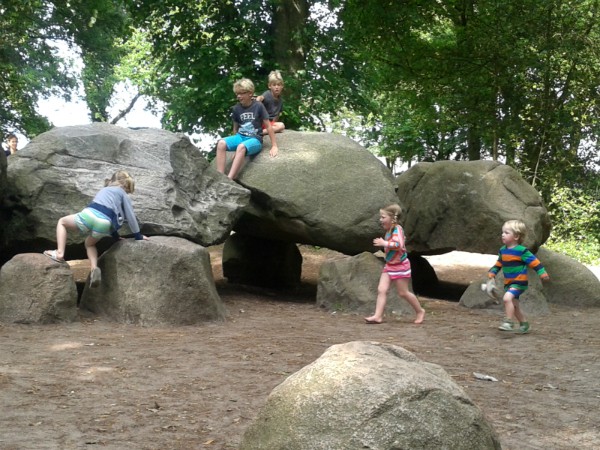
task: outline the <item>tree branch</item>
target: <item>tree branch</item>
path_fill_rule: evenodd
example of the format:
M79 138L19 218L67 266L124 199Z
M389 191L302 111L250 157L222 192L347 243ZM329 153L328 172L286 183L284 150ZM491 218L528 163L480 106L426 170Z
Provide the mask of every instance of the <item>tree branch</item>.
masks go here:
M138 92L133 98L127 108L126 108L119 113L110 123L111 124L115 125L118 121L125 117L133 108L136 102L139 98L142 95Z

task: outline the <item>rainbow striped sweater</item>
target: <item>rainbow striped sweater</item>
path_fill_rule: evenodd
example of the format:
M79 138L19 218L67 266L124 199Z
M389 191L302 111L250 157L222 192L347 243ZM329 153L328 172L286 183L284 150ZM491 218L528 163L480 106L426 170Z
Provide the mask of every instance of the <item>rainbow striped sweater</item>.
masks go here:
M527 289L528 281L527 267L531 267L543 279L549 277L545 269L537 257L525 247L521 245L510 248L503 246L499 251L498 260L488 273L489 277L492 278L502 269L505 278L504 283L506 288L509 286L523 290Z
M388 242L388 246L385 249L385 262L391 265L401 264L407 257L405 246L405 236L402 226L397 225L387 231L384 238Z

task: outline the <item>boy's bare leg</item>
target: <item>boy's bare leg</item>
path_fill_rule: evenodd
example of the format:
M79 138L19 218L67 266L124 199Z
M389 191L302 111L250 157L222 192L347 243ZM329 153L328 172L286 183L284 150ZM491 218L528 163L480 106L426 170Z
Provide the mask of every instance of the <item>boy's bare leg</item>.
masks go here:
M235 179L238 173L242 167L245 161L246 149L245 145L240 143L237 148L235 154L228 176L231 180Z
M273 123L272 124L272 128L274 133L280 133L284 131L285 127L284 123L282 122L275 122ZM264 135L268 135L268 130L264 128L262 134Z
M218 172L223 173L225 172L225 170L227 155L226 156L227 151L226 144L224 140L219 140L217 144L216 155L216 167Z
M514 321L515 317L515 307L513 302L514 298L514 295L509 292L508 292L504 295L503 300L505 310L505 314L507 318L513 321Z
M514 315L517 320L521 323L526 322L526 319L520 307L520 303L518 299L514 299L513 301L514 311Z

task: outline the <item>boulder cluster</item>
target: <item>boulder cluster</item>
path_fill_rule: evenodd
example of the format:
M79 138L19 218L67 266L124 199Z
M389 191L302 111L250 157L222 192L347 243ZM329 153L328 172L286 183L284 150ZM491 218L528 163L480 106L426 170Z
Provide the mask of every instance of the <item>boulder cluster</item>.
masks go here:
M370 308L382 261L373 254L372 239L380 235L379 208L397 202L404 208L402 220L413 270L413 288L418 293L437 285L436 273L422 256L457 251L495 254L499 248L499 231L504 220L520 217L530 230L524 244L536 252L550 234L550 220L539 194L511 168L493 161L419 163L396 178L377 158L349 138L334 134L287 131L278 136L279 157L273 158L265 151L248 161L235 183L216 171L185 136L158 129L128 129L98 122L91 125L57 128L38 136L9 161L0 154L0 245L1 251L0 320L28 322L74 321L77 305L120 322L184 324L223 319L226 313L214 285L206 247L224 242L223 273L230 282L278 288L294 287L300 283L302 262L298 243L330 248L348 256L322 265L316 302L325 309L364 312ZM55 248L55 224L60 217L81 211L116 170L126 170L135 178L135 191L131 197L142 232L152 238L145 242L101 240L99 248L103 253L99 263L104 274L100 289L76 288L66 268L40 255L43 250ZM574 305L597 305L597 279L583 266L570 259L545 250L543 259L552 275L552 288L533 287L527 294L542 299L535 312L547 313L547 302L559 302L567 296ZM479 280L463 295L462 304L471 307L491 306L478 288ZM83 236L70 232L66 259L85 258ZM391 293L389 310L401 314L406 312L406 304ZM30 299L37 305L25 314L20 298Z
M76 321L82 309L114 322L145 325L186 325L226 319L227 312L216 289L207 247L223 243L223 273L229 282L276 288L294 288L301 282L302 258L297 244L325 247L347 255L322 264L315 303L326 310L370 313L383 263L371 241L382 234L378 220L380 207L399 202L413 272L412 287L416 293L435 290L438 279L424 256L454 251L497 254L501 226L506 220L518 218L525 222L529 232L524 244L537 253L551 275L551 285L542 287L534 273L525 308L529 314L548 314L548 303L564 303L582 307L599 306L600 282L588 269L570 258L540 248L550 234L550 220L539 194L510 167L492 161L419 163L396 178L376 157L351 140L340 135L287 131L278 137L279 157L273 158L265 151L248 161L235 183L216 171L185 136L151 128L135 130L97 123L92 125L56 128L37 137L8 161L0 151L0 322L41 324ZM423 362L402 348L377 343L353 342L331 347L321 358L292 376L273 391L266 404L243 438L241 449L417 448L500 449L498 438L477 407L440 367ZM70 265L53 261L41 253L56 246L55 228L60 217L81 211L116 170L127 170L136 181L131 197L141 230L150 240L99 241L102 280L98 288L75 283ZM464 292L460 302L466 307L502 308L480 290L484 275ZM70 232L66 253L67 259L85 258L83 236ZM407 304L390 291L387 314L412 314Z

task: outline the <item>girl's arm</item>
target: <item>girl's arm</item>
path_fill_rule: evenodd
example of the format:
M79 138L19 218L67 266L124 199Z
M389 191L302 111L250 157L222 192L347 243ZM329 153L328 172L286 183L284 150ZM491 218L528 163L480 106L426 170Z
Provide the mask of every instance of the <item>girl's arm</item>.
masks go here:
M382 238L378 238L374 239L373 244L376 246L396 250L404 247L404 237L402 232L397 228L399 227L394 227L389 240L386 240Z
M404 236L399 226L395 226L393 229L392 234L390 240L386 241L388 242L387 247L393 249L403 249L404 247Z
M136 240L140 240L147 239L147 237L141 234L139 225L137 219L135 215L131 201L128 195L126 193L123 197L122 205L124 214L129 227L134 234Z

